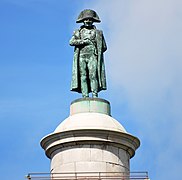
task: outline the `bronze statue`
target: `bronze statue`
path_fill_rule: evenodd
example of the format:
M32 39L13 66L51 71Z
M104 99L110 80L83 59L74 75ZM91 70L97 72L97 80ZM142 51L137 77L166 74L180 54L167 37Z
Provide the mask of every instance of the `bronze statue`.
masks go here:
M100 30L96 29L95 25L92 24L95 22L100 22L100 20L96 12L92 10L88 9L86 9L81 12L76 22L79 23L83 23L83 24L80 28L80 29L74 31L74 33L70 41L70 46L75 46L74 55L72 74L71 91L75 91L82 94L83 97L89 97L89 93L92 92L92 97L98 97L98 92L102 90L106 90L106 80L104 62L104 58L103 54L107 49L103 34L104 33Z

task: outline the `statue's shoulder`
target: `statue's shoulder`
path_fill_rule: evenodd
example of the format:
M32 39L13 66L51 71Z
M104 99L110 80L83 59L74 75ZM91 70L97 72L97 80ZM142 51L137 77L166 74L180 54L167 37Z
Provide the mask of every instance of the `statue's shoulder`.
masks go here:
M79 37L80 35L80 29L77 29L73 31L73 35L76 37Z
M76 29L72 32L75 34L75 33L79 33L80 31L80 29Z
M93 30L94 28L96 32L102 34L103 32L103 31L99 29L98 30L94 24L93 26Z
M98 29L96 29L96 33L97 35L102 37L103 35L103 31Z

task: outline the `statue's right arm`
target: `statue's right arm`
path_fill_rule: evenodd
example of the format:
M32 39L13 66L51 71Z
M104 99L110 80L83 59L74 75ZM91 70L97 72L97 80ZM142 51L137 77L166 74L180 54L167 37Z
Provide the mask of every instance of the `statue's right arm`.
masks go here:
M88 44L88 40L83 40L81 39L79 30L75 30L77 31L74 31L74 33L72 37L69 42L70 45L73 46L82 46Z
M77 30L75 31L74 31L73 35L69 42L70 45L73 46L78 46L82 44L82 40L80 38L79 31Z

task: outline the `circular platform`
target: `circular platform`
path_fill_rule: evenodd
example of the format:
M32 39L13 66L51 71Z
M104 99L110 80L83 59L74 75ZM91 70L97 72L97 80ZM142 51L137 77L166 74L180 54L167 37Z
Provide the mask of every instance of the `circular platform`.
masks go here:
M81 99L77 99L72 102L70 108L70 115L76 114L79 113L83 113L87 112L92 113L100 113L108 115L111 115L111 112L110 103L106 100L99 98L79 98Z
M107 101L103 99L99 98L83 98L75 100L71 103L70 110L70 116L63 121L56 129L53 133L68 131L73 130L77 130L86 129L105 130L121 132L127 132L124 128L118 121L111 117L110 107L110 103Z

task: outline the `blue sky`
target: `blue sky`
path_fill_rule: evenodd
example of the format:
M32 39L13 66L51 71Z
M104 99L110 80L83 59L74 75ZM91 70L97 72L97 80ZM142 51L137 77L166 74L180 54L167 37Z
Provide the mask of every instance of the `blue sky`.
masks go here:
M182 39L182 4L181 0L147 0L115 0L111 1L101 0L18 0L0 0L0 20L1 24L0 33L0 117L1 129L0 133L1 151L1 161L0 165L1 179L5 180L14 179L24 179L24 175L30 172L49 172L49 162L39 144L41 138L54 130L60 122L69 115L69 104L75 99L81 97L78 93L69 92L70 86L73 50L69 43L73 30L80 26L74 22L80 11L86 8L91 8L97 11L102 22L96 26L103 30L108 47L105 57L108 90L100 93L100 97L110 101L112 108L112 116L118 120L130 133L138 137L141 141L141 146L137 151L135 156L131 161L131 171L148 171L151 178L155 180L172 179L180 179L180 172L182 168L182 141L181 137L182 131L182 77L182 53L181 49Z

